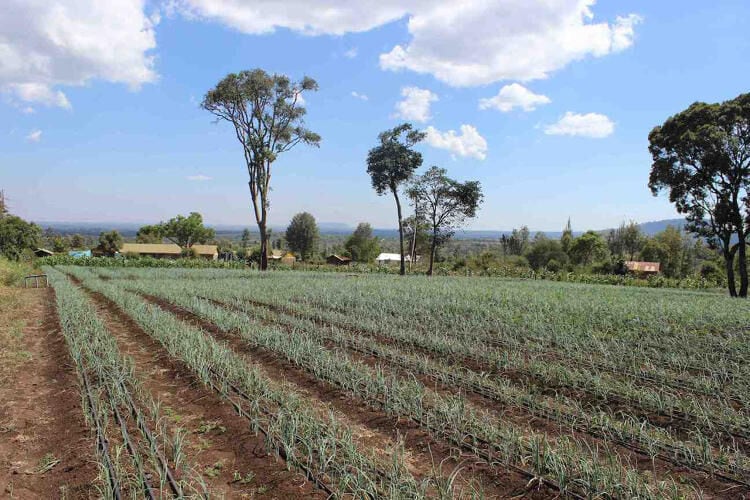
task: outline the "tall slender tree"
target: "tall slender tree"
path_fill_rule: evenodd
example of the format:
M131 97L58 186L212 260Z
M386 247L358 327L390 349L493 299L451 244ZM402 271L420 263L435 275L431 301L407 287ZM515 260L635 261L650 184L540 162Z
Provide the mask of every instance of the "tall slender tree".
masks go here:
M306 128L303 118L306 113L302 97L303 92L318 90L318 84L312 78L304 77L300 82L292 82L286 75L270 74L261 69L229 74L205 95L201 106L219 119L233 124L236 137L242 147L249 178L248 184L251 196L253 210L260 234L261 247L260 270L266 270L268 266L268 220L270 184L273 164L280 155L301 143L317 147L321 139L319 135Z
M404 235L402 209L399 194L399 189L403 184L411 179L414 173L422 164L422 154L412 149L416 144L425 138L426 133L414 129L410 123L404 123L390 130L386 130L379 135L380 144L368 152L367 163L367 171L371 177L372 185L378 195L383 195L389 192L394 196L397 210L400 252L400 275L406 275L405 261Z

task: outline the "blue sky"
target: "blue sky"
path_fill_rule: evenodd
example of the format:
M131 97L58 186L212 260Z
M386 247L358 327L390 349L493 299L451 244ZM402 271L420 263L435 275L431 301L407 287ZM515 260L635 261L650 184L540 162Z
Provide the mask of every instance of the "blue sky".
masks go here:
M695 101L721 101L749 90L750 72L750 3L742 0L714 2L568 0L557 2L498 0L494 3L468 0L463 12L449 9L451 2L360 2L353 5L333 0L288 1L282 12L269 1L250 2L203 0L156 1L112 0L86 9L83 1L31 2L11 0L0 9L0 182L15 213L34 220L152 222L199 210L209 223L254 225L241 150L228 124L217 124L197 105L204 93L227 73L257 67L299 78L306 74L318 80L320 91L307 96L307 125L323 137L320 149L298 147L275 163L270 217L272 225L283 225L298 211L309 210L320 221L395 227L395 209L391 197L378 197L370 186L364 159L381 131L409 118L420 128L431 128L430 140L420 146L425 166L440 165L456 178L481 180L486 200L472 229L508 229L525 224L534 229L559 231L570 215L575 229L611 227L628 218L642 222L678 216L665 197L654 198L646 186L650 164L646 138L651 128ZM498 95L504 86L506 98L486 101Z

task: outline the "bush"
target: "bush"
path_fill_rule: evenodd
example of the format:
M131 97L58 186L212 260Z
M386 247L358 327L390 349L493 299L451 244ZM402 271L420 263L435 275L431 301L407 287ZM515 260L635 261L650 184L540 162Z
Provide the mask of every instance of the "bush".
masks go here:
M3 257L0 257L0 285L5 286L17 286L22 284L24 276L31 274L33 274L33 268L30 263L22 261L11 261Z
M232 262L216 261L201 259L157 259L150 257L119 257L115 258L109 257L85 257L75 258L65 255L57 255L49 257L44 257L37 262L39 266L47 265L51 266L62 265L71 265L91 267L140 267L163 268L209 268L240 269L245 268L244 262Z

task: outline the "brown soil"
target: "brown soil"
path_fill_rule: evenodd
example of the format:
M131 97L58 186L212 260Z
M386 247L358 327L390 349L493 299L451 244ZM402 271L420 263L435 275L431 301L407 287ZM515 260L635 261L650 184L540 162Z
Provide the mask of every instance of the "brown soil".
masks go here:
M298 391L311 395L324 404L331 405L337 413L345 415L348 420L362 425L378 434L389 436L391 441L402 438L410 457L406 457L410 463L413 474L417 477L425 477L434 465L449 474L455 469L461 468L458 479L465 484L473 478L480 481L487 497L496 498L522 497L531 498L548 498L556 493L546 485L539 490L534 486L528 488L529 478L515 472L490 466L478 460L476 456L459 452L454 446L435 438L410 419L388 416L383 412L371 408L367 402L338 389L272 352L252 347L237 336L223 332L217 326L198 317L192 313L157 297L146 295L146 299L172 313L182 320L199 327L219 340L225 342L235 351L248 356L249 361L259 364L272 379L290 381L298 387Z
M47 289L15 290L22 299L21 305L27 324L19 341L26 360L16 366L0 386L0 496L25 499L54 498L98 498L95 439L85 424L77 377L56 317L53 289ZM60 460L46 472L41 471L42 466Z
M132 358L135 368L135 375L154 398L162 402L162 414L169 419L171 428L181 427L188 431L185 442L185 454L190 465L201 474L212 496L231 498L326 498L325 494L299 473L288 470L284 462L267 451L263 435L252 431L247 420L237 415L234 409L217 394L200 383L183 364L170 357L161 346L144 332L128 317L99 294L91 294L100 316L116 339L121 352Z

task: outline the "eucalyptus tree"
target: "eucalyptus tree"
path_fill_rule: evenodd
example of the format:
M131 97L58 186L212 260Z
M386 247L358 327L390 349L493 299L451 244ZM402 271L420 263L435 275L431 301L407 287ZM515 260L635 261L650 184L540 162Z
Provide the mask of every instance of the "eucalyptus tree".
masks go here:
M268 220L270 184L273 164L281 154L301 143L319 147L320 136L305 127L303 118L306 113L302 93L318 90L318 83L308 76L297 82L293 82L286 75L270 74L261 69L229 74L204 96L201 106L221 120L229 122L233 125L236 137L242 148L249 179L248 183L254 215L260 232L261 250L260 269L265 270L268 265Z
M669 198L679 212L686 215L686 229L707 239L710 245L720 250L724 259L730 296L747 297L748 279L746 247L750 229L750 92L725 102L713 104L697 102L653 129L649 135L649 148L653 161L648 185L654 195L665 189L669 192ZM736 288L734 272L735 258L737 256L740 279L739 292Z
M462 183L448 177L445 169L433 166L424 174L415 179L409 190L411 197L423 208L423 212L429 223L431 231L430 242L430 260L427 274L432 276L436 251L438 247L450 239L458 228L462 226L466 220L475 217L477 211L483 200L480 183L476 181L467 181Z
M382 132L379 136L380 144L369 151L367 158L367 172L371 177L372 185L378 195L383 195L389 192L394 196L397 210L400 252L400 274L404 276L406 272L405 263L404 235L402 209L398 191L402 185L411 179L415 172L422 164L422 154L412 149L416 144L425 138L426 133L414 129L410 123L404 123L392 129Z

